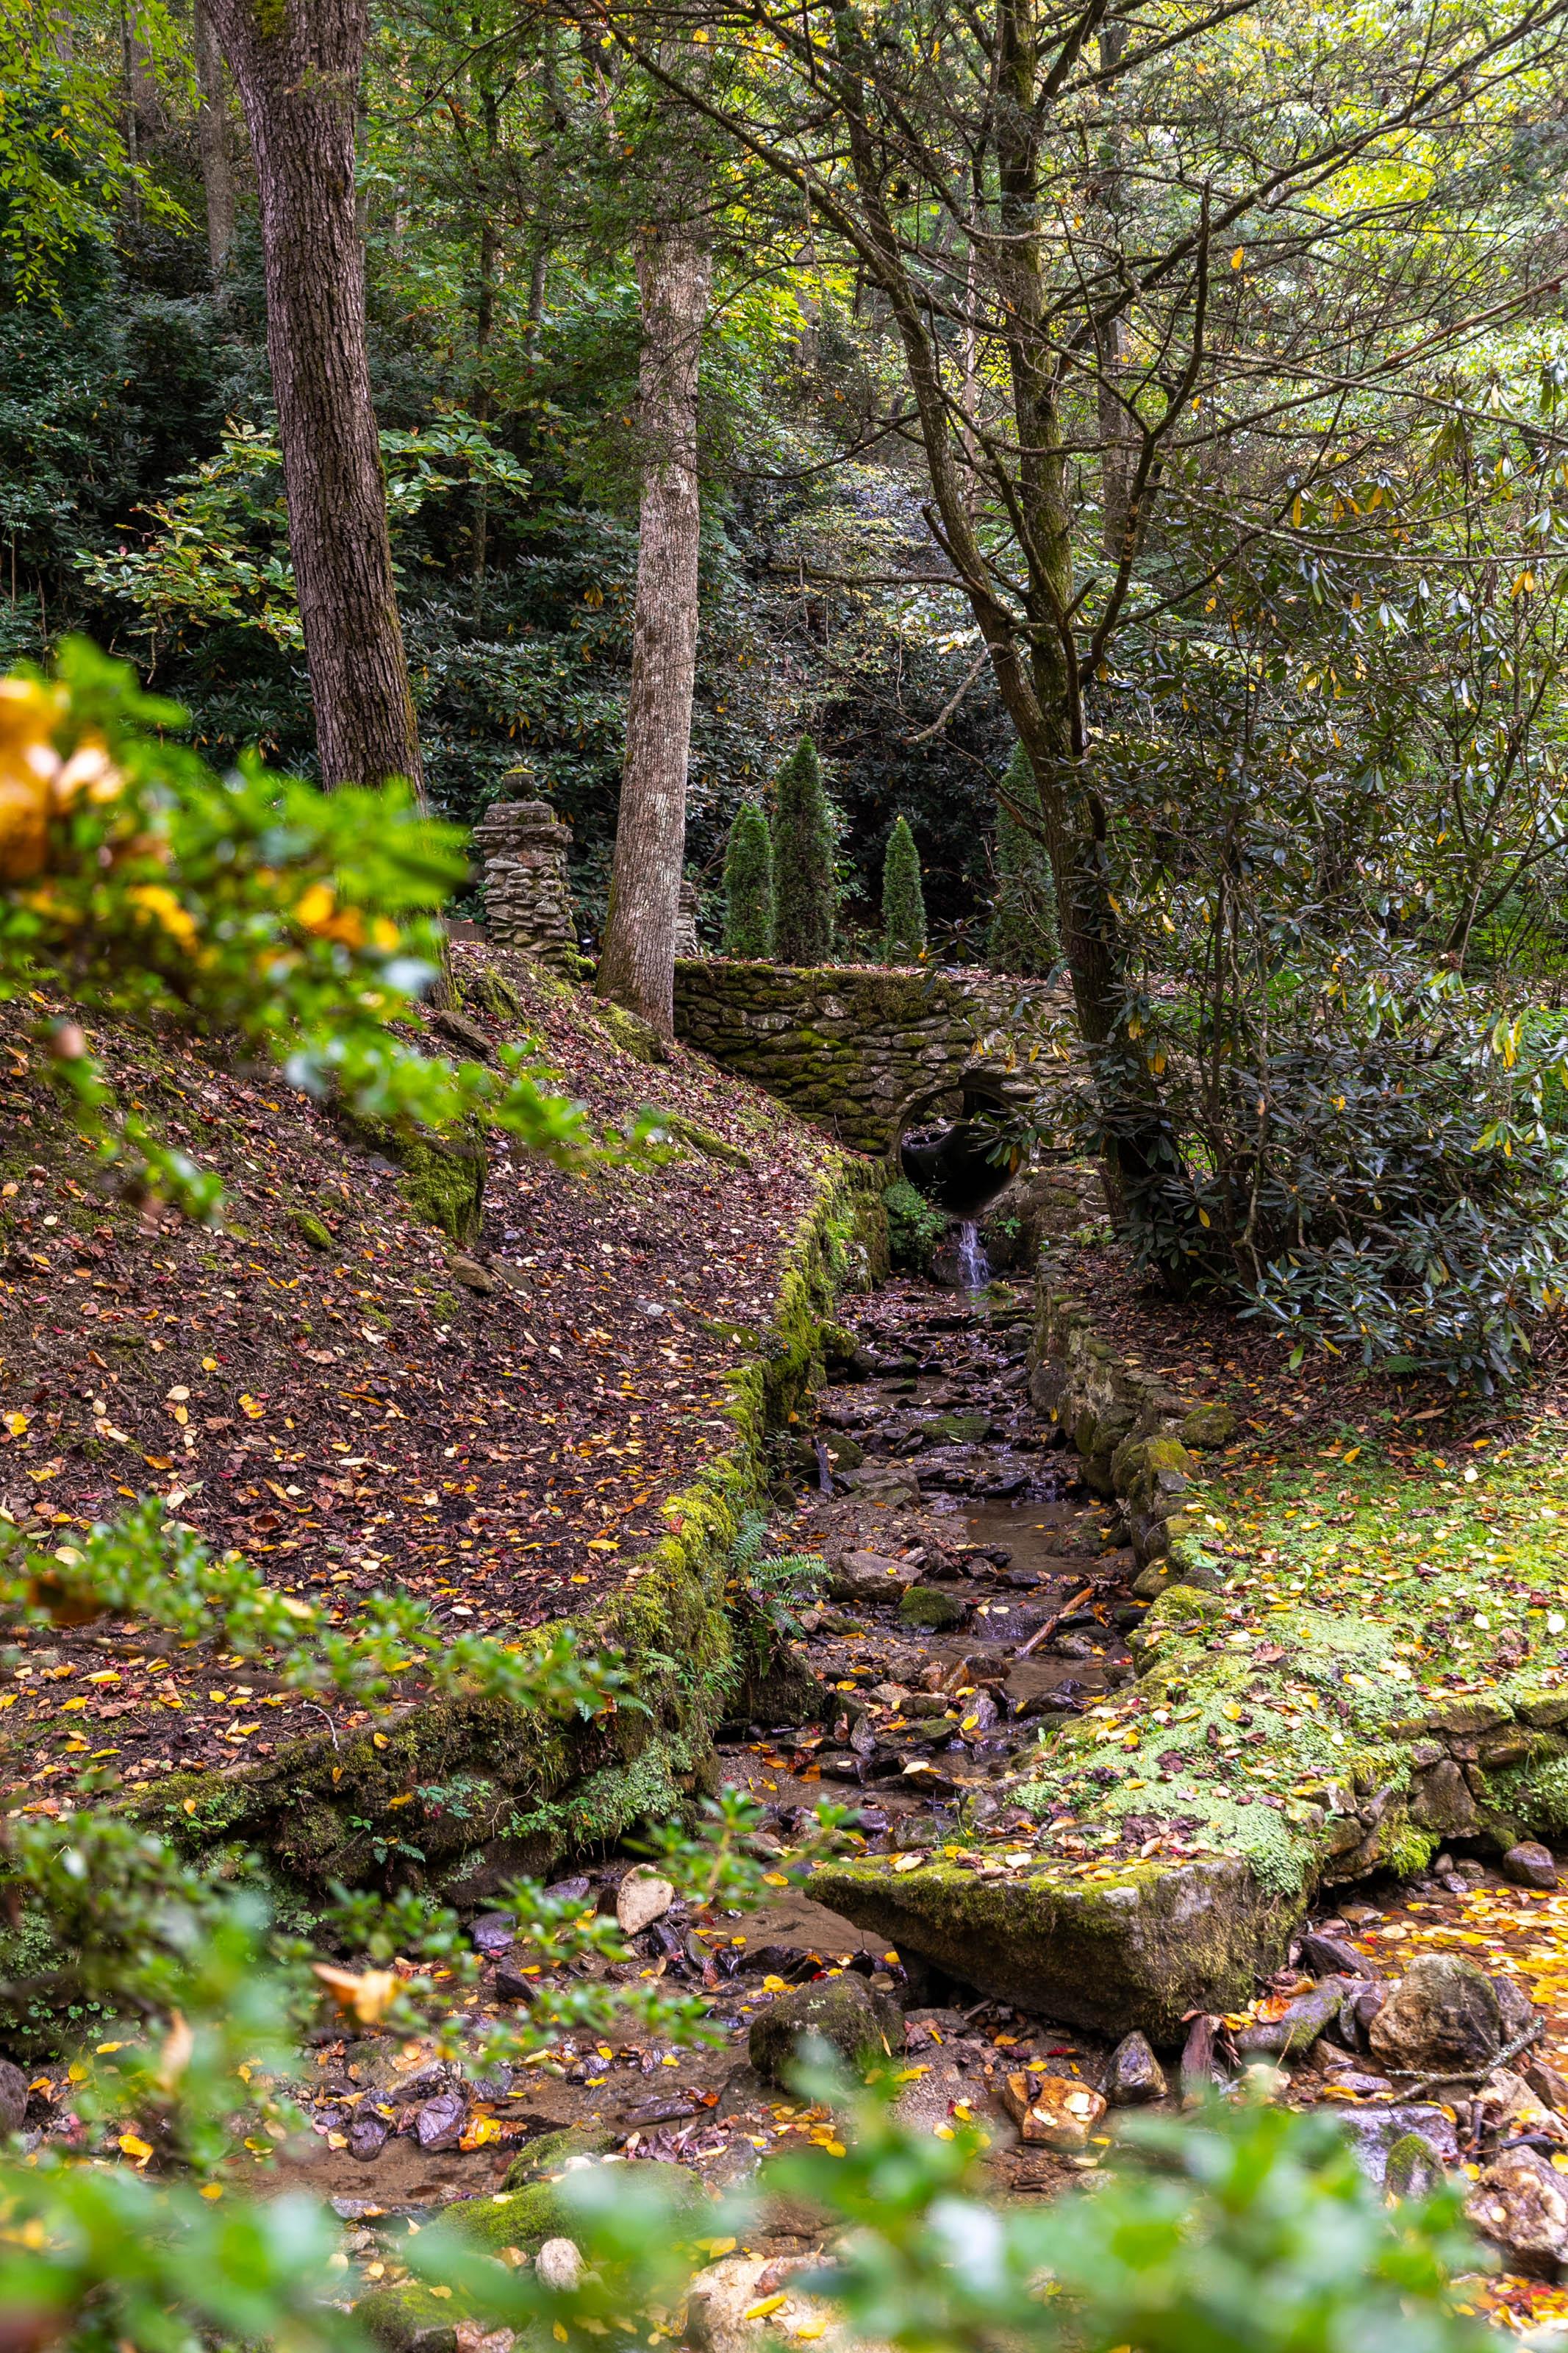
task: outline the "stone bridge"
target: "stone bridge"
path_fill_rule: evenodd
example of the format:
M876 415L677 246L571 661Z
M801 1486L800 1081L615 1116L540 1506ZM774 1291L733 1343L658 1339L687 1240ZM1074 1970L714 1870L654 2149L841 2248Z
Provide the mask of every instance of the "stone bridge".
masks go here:
M991 1104L1032 1112L1049 1134L1052 1110L1078 1082L1070 997L1066 988L960 968L925 970L864 967L795 968L707 957L677 961L675 987L676 1027L680 1038L782 1100L847 1145L876 1156L895 1152L905 1131L930 1117L960 1117Z

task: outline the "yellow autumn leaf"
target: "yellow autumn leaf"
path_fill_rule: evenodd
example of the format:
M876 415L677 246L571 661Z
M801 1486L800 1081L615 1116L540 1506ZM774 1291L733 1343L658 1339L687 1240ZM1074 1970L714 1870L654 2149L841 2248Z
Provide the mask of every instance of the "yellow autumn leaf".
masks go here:
M30 1417L26 1411L13 1410L5 1415L5 1426L12 1436L18 1437L24 1434L29 1426Z
M763 2318L781 2308L787 2300L785 2295L780 2293L761 2300L745 2310L742 2317L747 2321Z
M145 2165L153 2153L152 2147L131 2130L120 2135L117 2144L121 2152L130 2157L140 2166Z
M241 1394L239 1400L240 1409L247 1417L253 1419L260 1418L265 1410L264 1405L255 1398L247 1394Z
M392 1970L370 1970L359 1975L324 1963L312 1964L314 1974L344 2014L352 2013L363 2025L379 2025L396 1996L402 1980Z
M1243 265L1245 255L1245 248L1239 246L1232 253L1230 259L1230 265L1233 269L1239 269Z

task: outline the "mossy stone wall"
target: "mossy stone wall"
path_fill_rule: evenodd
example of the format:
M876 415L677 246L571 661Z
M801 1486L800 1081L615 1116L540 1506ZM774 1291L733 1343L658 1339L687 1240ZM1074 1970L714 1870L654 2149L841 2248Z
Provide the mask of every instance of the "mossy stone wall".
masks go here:
M1063 989L977 972L837 966L795 967L705 957L676 964L675 1003L677 1035L858 1151L880 1156L891 1151L912 1113L954 1087L970 1086L999 1102L1045 1112L1078 1082L1069 1002Z

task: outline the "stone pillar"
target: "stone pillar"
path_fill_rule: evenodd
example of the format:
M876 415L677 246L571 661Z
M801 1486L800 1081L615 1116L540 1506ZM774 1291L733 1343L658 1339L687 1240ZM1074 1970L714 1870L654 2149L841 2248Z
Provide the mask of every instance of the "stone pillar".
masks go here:
M685 959L695 958L701 954L697 928L700 897L697 886L689 881L683 881L680 887L675 930L674 952L677 958Z
M472 841L484 860L483 880L488 934L499 944L515 948L540 962L562 966L576 941L566 860L572 831L543 800L519 800L494 803L473 829Z

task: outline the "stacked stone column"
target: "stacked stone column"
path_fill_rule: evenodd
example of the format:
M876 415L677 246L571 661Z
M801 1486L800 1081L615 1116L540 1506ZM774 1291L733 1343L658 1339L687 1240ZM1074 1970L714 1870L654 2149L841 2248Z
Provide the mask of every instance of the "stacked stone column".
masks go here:
M516 949L540 962L563 968L576 943L567 864L571 830L543 800L520 800L494 803L473 829L473 843L484 860L483 881L488 935L499 944Z

